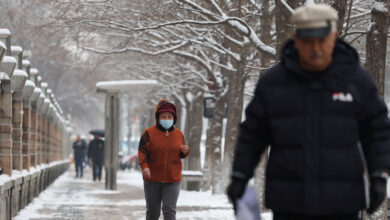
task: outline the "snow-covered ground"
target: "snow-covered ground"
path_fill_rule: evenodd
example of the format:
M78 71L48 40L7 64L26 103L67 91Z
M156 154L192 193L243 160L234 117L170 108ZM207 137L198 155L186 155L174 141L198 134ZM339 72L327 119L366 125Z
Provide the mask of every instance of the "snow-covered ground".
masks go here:
M14 220L39 219L135 219L140 220L145 218L145 201L143 195L143 183L141 173L136 171L119 171L117 177L118 190L110 191L104 189L104 182L92 182L88 168L83 179L75 179L72 166L69 171L60 176L56 181L36 198L15 217ZM177 206L177 219L196 220L200 219L231 220L235 219L233 213L232 207L225 195L212 195L210 191L200 192L181 190ZM265 213L261 215L263 220L271 220L273 215L269 213ZM390 180L387 187L390 193Z
M114 191L104 190L104 182L92 182L88 169L84 176L84 179L75 179L72 168L61 176L49 187L36 198L15 217L14 220L39 219L123 219L145 219L145 201L143 195L143 183L141 173L134 171L122 171L118 172L118 190ZM222 219L231 220L235 219L231 205L225 195L212 195L210 191L204 192L198 192L181 190L177 206L177 219L193 220L202 219ZM269 220L273 218L268 214L264 214L262 219Z

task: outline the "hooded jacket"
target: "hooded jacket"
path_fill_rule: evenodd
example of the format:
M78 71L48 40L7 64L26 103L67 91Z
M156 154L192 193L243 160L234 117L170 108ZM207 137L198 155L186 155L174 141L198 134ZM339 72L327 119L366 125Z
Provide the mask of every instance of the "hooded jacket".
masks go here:
M335 214L352 213L365 208L368 202L366 198L367 192L363 175L366 162L369 174L379 171L387 170L390 166L390 123L388 118L386 105L378 95L374 81L369 73L360 66L357 52L346 43L338 39L335 46L332 63L325 71L318 73L307 73L298 66L299 55L291 39L282 50L282 61L271 69L260 78L253 98L246 110L246 119L241 125L233 165L232 178L250 179L253 175L253 171L266 147L271 146L266 171L266 190L265 194L266 206L274 211L310 214Z
M149 168L152 176L148 179L143 178L146 181L169 183L180 182L181 178L182 164L181 159L187 157L189 154L189 150L185 155L181 151L181 146L186 144L185 143L184 137L181 131L173 126L167 130L162 127L159 123L158 116L161 112L160 109L168 108L171 113L172 109L174 113L174 124L176 121L176 107L172 104L163 99L158 104L155 111L156 125L146 129L143 133L139 144L138 157L141 169Z

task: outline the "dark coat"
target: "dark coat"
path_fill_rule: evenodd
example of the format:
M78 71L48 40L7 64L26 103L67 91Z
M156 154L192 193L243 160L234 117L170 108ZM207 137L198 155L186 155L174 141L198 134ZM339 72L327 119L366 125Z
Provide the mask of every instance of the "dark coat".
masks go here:
M365 160L370 174L377 171L388 170L390 166L390 123L388 118L386 105L378 95L376 87L371 75L360 66L357 51L339 39L335 47L332 64L322 73L308 73L299 68L297 51L292 40L287 43L282 52L282 61L267 72L259 81L253 98L246 110L246 119L241 125L233 166L232 177L247 179L251 178L255 167L267 146L271 146L266 172L266 206L275 211L291 212L309 214L330 214L355 212L366 207L365 186L363 175Z
M87 144L86 144L85 140L80 140L73 142L72 146L74 153L74 157L76 161L83 161L85 157L87 148Z
M104 163L104 141L100 139L94 139L89 143L88 150L88 158L91 158L93 162L98 164L103 165Z

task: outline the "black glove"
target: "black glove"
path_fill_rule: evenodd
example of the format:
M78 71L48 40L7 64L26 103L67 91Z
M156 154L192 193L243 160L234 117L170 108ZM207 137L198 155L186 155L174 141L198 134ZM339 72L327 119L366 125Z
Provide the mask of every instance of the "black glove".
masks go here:
M247 181L246 181L242 179L233 178L230 184L227 189L227 195L231 202L232 202L234 209L235 214L236 212L236 200L242 197L245 190L246 189Z
M370 182L370 202L369 207L367 210L368 213L371 214L375 212L377 210L384 200L386 195L386 185L387 179L383 177L371 177Z

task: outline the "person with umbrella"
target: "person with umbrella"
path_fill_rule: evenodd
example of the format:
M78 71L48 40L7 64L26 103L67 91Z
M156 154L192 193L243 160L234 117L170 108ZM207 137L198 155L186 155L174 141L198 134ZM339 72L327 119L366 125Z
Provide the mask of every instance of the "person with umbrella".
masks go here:
M78 177L83 177L83 161L84 159L87 146L85 140L81 139L81 135L77 135L76 140L77 141L73 142L72 146L74 153L75 166L76 174L76 178ZM80 176L79 175L80 172Z
M102 173L102 169L104 162L104 141L98 137L103 136L104 136L104 132L102 131L93 130L89 132L93 135L94 135L94 139L89 143L88 150L88 158L92 160L92 165L93 180L94 182L97 178L100 182Z

